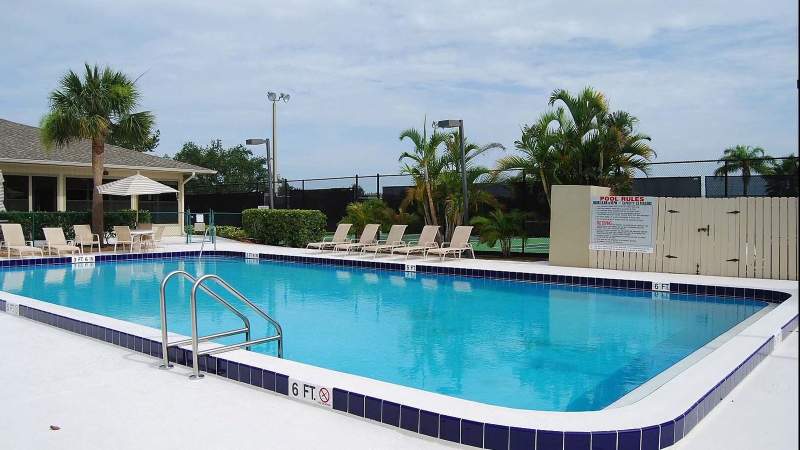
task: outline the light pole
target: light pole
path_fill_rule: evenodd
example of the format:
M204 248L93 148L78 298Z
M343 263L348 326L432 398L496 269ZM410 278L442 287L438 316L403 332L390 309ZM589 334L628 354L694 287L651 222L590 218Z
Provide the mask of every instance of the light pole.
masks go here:
M463 120L444 120L435 122L435 126L439 128L458 128L460 153L461 172L463 196L464 201L463 210L463 221L466 226L469 222L469 211L468 213L469 202L467 182L464 147L464 139Z
M277 131L277 105L278 101L288 102L290 98L290 94L269 92L267 94L268 100L272 102L272 151L271 182L273 185L277 180L277 139L276 135Z
M274 201L272 177L271 163L270 146L270 139L254 138L245 140L247 145L258 145L265 144L266 147L267 175L268 193L265 195L268 195L268 199L264 198L264 204L267 205L268 204L270 209L274 209Z

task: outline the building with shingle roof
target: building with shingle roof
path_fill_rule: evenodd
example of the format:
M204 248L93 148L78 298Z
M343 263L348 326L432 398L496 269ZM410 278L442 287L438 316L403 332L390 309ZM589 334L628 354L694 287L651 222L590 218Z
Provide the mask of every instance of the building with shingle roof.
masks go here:
M91 209L91 197L93 188L91 165L91 143L87 140L76 142L62 148L46 149L41 141L39 128L0 118L0 172L4 180L5 206L8 211L85 211ZM178 189L178 195L172 194L149 195L130 198L107 196L104 200L106 210L138 209L151 211L154 222L174 225L167 228L174 233L180 233L184 207L184 186L190 179L199 174L212 174L216 171L167 158L140 152L113 145L105 144L104 177L106 182L126 177L138 173Z

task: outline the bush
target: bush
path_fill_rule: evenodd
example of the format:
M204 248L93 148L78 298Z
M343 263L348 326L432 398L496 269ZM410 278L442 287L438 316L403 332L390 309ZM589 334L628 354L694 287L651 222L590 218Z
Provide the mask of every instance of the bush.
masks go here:
M68 239L74 238L73 224L91 224L91 213L87 211L43 212L30 212L12 211L10 212L0 212L0 219L6 220L10 223L19 223L22 227L26 238L30 238L32 228L34 232L34 239L40 240L44 238L42 227L61 227ZM104 227L106 233L110 233L114 226L125 225L134 227L136 223L136 210L121 210L104 213ZM139 210L139 223L147 223L151 221L151 215L149 211Z
M318 210L296 210L288 209L284 210L268 209L247 209L242 212L242 222L245 233L250 237L269 245L282 245L294 247L304 247L310 242L321 241L324 235L326 224L326 215Z
M380 224L380 230L385 233L389 231L392 225L399 224L405 224L413 227L418 224L418 217L404 212L396 212L381 199L377 199L373 198L358 202L353 202L347 205L346 210L346 215L341 219L339 223L347 223L352 224L351 232L359 236L367 224L375 223Z
M242 240L248 237L247 233L241 228L233 226L222 225L216 227L216 235L220 237L237 240Z

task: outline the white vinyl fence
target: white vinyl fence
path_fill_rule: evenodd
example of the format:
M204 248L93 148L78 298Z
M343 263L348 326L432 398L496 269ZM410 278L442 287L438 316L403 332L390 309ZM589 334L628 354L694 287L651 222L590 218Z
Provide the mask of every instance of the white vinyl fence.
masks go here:
M712 198L669 198L663 197L658 199L655 209L655 250L650 254L608 251L589 251L590 266L596 268L641 271L798 280L798 198L745 197L716 199Z

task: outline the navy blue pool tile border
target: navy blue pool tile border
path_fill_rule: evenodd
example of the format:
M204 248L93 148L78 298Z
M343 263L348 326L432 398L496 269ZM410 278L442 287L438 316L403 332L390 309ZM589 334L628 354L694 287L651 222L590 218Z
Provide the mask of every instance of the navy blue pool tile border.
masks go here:
M423 273L522 282L530 282L588 288L602 288L645 291L652 291L652 281L577 276L466 268L438 265L427 265L422 261L410 261L409 264L414 265L416 273ZM670 283L670 293L739 298L779 303L788 298L789 294L771 290L677 283ZM258 253L259 260L346 267L352 267L405 272L405 264L400 263L331 258L315 256ZM226 252L223 256L244 256L244 253ZM214 255L222 252L207 252Z
M798 328L798 320L800 315L796 315L781 327L781 340L785 339L790 333Z
M453 267L444 265L426 265L424 261L413 260L408 263L414 265L416 272L442 275L459 276L518 282L529 282L562 285L579 288L603 288L653 292L650 281L521 272ZM351 267L404 272L406 264L402 263L332 258L322 256L292 255L264 253L249 253L225 250L209 250L202 253L204 257L224 257L249 258L256 256L260 260L332 266ZM748 299L779 303L789 298L790 294L773 290L677 283L670 283L670 293ZM178 251L176 252L118 253L95 254L95 262L107 262L133 260L148 260L170 258L192 258L200 256L201 251ZM46 257L37 258L0 260L0 268L18 266L71 264L71 257Z
M597 431L593 433L519 428L481 422L447 415L333 387L332 409L370 420L377 421L415 433L476 447L541 450L555 449L596 450L656 450L669 447L683 438L751 372L772 352L776 343L776 336L772 336L683 413L670 421L637 429ZM153 340L19 304L18 312L20 316L161 359L161 343ZM203 356L199 360L201 370L258 388L287 396L289 376L217 357ZM169 362L191 367L191 350L171 347L168 354ZM580 277L557 278L555 282L586 283L590 286L600 283L605 287L605 280L594 278L584 280ZM797 328L799 316L795 316L780 329L783 335ZM760 295L754 290L733 290L732 295ZM240 252L208 252L213 256L242 256ZM675 292L692 292L688 285L672 285ZM115 259L137 259L128 254L105 255ZM183 256L187 253L194 255L200 252L173 252L164 256ZM540 274L523 274L533 276L538 281L547 282L548 278ZM0 310L6 310L6 300L0 300ZM732 293L724 288L723 295ZM49 258L56 260L66 260L66 258Z

